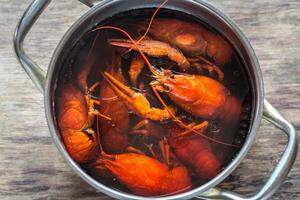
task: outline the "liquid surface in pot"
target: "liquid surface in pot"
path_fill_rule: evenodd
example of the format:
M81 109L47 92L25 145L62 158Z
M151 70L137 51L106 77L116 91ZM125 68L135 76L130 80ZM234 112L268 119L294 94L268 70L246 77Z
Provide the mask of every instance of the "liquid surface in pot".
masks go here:
M148 31L147 28L155 9L135 10L117 15L100 23L92 30L84 35L74 47L65 61L58 83L55 105L58 125L65 146L71 157L82 166L84 170L100 182L120 191L143 196L159 196L176 194L188 191L214 178L228 165L242 146L247 135L251 117L251 106L252 102L250 85L241 60L228 41L206 24L188 15L162 8L154 18ZM141 38L147 30L145 37Z

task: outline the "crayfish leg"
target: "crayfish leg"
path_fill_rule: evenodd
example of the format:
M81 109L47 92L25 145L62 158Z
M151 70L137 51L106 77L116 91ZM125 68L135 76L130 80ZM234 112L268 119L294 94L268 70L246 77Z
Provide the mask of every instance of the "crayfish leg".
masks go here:
M158 157L156 153L154 152L153 147L153 146L146 143L144 143L144 144L150 153L151 153L152 157L156 159L157 161L158 159Z
M224 78L224 74L220 67L214 64L201 56L196 56L198 57L194 58L187 59L192 63L191 66L197 69L204 70L202 69L208 70L209 74L212 75L214 71L218 77L218 78L221 82ZM204 62L204 64L197 63L200 61Z
M164 137L163 139L159 141L159 146L163 157L164 163L168 166L170 166L170 145L168 143L167 139Z
M203 133L207 127L208 126L208 122L206 121L205 121L201 123L196 125L194 123L187 126L190 127L192 130L187 130L176 136L177 137L182 137L188 135L195 132L192 131L195 130L197 130L199 132L200 130L200 133Z
M131 153L136 153L137 154L144 155L146 154L142 151L132 146L128 146L125 151Z

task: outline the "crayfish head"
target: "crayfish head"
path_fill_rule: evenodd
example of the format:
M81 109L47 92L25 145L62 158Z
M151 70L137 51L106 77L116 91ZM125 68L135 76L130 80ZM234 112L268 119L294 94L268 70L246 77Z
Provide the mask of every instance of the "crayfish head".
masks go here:
M202 96L201 93L201 86L199 89L199 86L194 76L188 75L175 75L173 74L169 76L165 76L157 77L155 82L153 82L153 84L157 90L168 95L173 101L179 104L191 103L198 100Z

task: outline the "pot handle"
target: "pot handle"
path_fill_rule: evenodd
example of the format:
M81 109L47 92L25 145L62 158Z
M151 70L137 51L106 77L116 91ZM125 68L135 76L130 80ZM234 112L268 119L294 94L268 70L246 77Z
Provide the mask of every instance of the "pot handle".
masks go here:
M25 71L31 79L37 88L43 93L44 91L44 87L46 78L46 74L44 70L39 67L33 60L28 57L24 51L23 44L25 38L27 34L44 9L45 9L50 2L52 0L34 0L27 9L20 20L15 31L13 42L14 42L14 49L17 57L21 65Z
M262 200L270 198L276 191L282 183L286 177L290 170L295 160L298 148L298 144L296 132L293 126L287 121L283 117L267 100L264 100L264 110L263 114L264 118L273 124L284 132L288 137L288 143L286 148L280 160L277 164L269 178L260 190L259 192L252 196L248 197L243 196L230 191L226 191L218 188L213 188L205 192L196 198L203 199L220 199L243 200Z
M18 60L25 71L38 89L43 93L45 84L46 76L46 72L41 68L28 56L25 54L23 46L24 40L29 31L40 15L47 6L52 0L34 0L29 6L23 15L18 24L15 32L13 40L14 44L14 49ZM89 6L94 6L102 0L78 0L81 2Z
M78 0L81 2L86 5L90 7L92 7L99 3L99 2L103 0Z

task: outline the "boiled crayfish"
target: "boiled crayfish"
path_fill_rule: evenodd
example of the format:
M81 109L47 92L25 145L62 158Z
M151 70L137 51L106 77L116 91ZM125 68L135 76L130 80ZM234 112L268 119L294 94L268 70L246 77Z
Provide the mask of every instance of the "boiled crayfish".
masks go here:
M119 154L112 157L105 158L105 156L98 159L95 164L94 167L98 165L103 165L104 169L108 169L117 180L128 188L134 193L138 195L148 196L167 195L172 195L178 193L184 192L189 190L192 186L188 172L186 168L182 166L175 167L171 169L166 165L153 158L144 155L133 153L125 153L123 154Z
M143 154L131 153L127 153L112 155L106 154L101 146L101 141L100 144L100 158L90 165L92 169L99 173L100 176L103 176L103 170L108 174L108 172L114 177L121 183L133 192L134 194L146 196L169 195L173 195L179 193L185 192L192 188L192 184L190 178L188 170L184 166L180 165L175 166L171 167L155 159L150 157Z
M98 145L97 136L91 127L94 120L94 116L99 116L103 117L107 120L110 120L110 118L103 115L94 109L94 104L98 102L91 99L88 94L83 96L82 92L71 83L67 83L61 88L58 109L58 123L61 134L66 148L71 157L76 161L80 163L85 163L94 159L98 151ZM99 84L95 84L94 86L90 88L90 92L94 91L92 90Z

